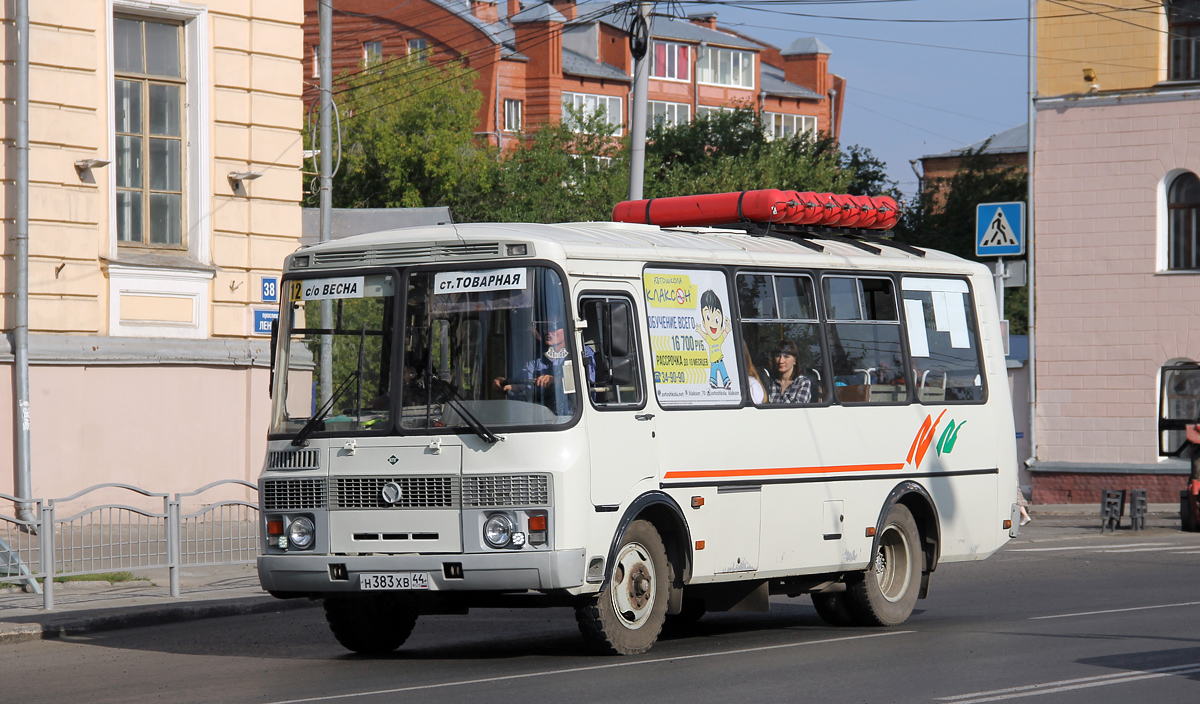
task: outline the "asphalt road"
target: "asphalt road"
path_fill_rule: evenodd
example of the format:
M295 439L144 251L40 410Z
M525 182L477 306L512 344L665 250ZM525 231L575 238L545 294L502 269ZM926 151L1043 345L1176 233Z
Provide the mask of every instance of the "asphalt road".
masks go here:
M404 647L388 658L363 658L343 652L326 629L320 609L227 618L0 647L0 701L173 702L274 702L316 701L362 704L459 701L592 702L919 702L950 704L1019 700L1040 704L1115 702L1196 702L1200 691L1200 536L1163 528L1101 535L1090 518L1038 520L1025 534L988 561L941 566L935 574L930 594L905 625L895 629L837 629L821 623L807 598L776 600L770 614L711 614L687 631L665 636L647 655L628 658L595 657L584 651L570 610L477 611L468 616L424 617Z

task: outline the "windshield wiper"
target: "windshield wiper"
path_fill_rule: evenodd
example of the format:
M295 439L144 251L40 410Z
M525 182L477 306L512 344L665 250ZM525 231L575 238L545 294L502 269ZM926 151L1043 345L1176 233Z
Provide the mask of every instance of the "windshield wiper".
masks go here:
M468 410L463 399L454 386L426 370L423 375L431 390L436 387L440 391L443 398L443 403L452 404L456 411L460 414L467 425L476 435L489 444L493 444L504 439L497 435Z
M354 416L355 422L362 422L362 364L364 360L362 353L362 346L366 342L367 326L364 322L359 338L359 367L350 372L329 398L305 424L292 440L292 447L304 447L308 442L308 438L317 428L317 424L325 418L334 407L334 403L350 383L351 379L359 379L359 391L354 404Z

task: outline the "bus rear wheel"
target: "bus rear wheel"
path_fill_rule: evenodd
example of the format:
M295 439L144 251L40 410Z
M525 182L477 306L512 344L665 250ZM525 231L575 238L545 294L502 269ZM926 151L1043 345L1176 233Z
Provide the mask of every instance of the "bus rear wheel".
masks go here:
M652 524L644 520L636 520L629 525L616 552L607 586L599 593L576 607L576 618L583 637L592 648L604 653L626 655L643 653L653 645L661 632L666 615L668 592L672 579L671 568L661 536Z
M345 595L330 595L323 600L326 619L334 636L342 646L356 653L367 655L386 654L399 648L407 639L415 626L418 616L418 610L394 595L384 594L349 594Z
M911 614L920 590L922 562L920 535L915 521L910 511L903 504L896 504L889 511L878 536L876 552L869 568L860 577L849 584L846 592L851 609L859 626L894 626L902 624Z

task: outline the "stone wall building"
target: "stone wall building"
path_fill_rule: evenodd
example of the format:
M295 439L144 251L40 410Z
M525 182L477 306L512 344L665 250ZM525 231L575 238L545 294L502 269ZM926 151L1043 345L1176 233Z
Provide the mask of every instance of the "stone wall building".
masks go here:
M339 0L333 11L331 55L336 94L347 77L385 62L408 61L435 63L458 59L478 73L476 88L483 94L477 133L505 149L514 145L519 133L562 118L566 105L588 112L604 111L609 121L623 130L629 123L634 62L629 50L628 18L610 3L555 0L549 2L414 0L399 5L392 0ZM683 19L652 18L650 25L651 78L649 83L650 119L677 124L709 111L749 106L763 113L772 137L801 132L838 134L846 80L828 71L829 48L815 38L799 38L783 50L719 26L713 13ZM318 98L319 74L316 60L319 38L316 0L305 0L305 101L310 104Z
M1196 31L1195 3L1170 1L1151 7L1137 0L1117 0L1103 13L1064 13L1056 3L1038 2L1038 83L1035 166L1036 418L1036 457L1032 464L1034 503L1097 503L1102 489L1147 488L1152 502L1177 502L1189 468L1182 461L1159 459L1157 426L1160 369L1174 360L1200 360L1200 241L1200 153L1190 146L1200 141L1200 66L1188 34Z
M261 466L268 420L268 354L263 324L276 304L263 301L264 288L301 237L303 10L299 3L253 0L58 0L30 4L29 304L31 377L32 488L35 498L61 497L100 482L124 482L163 492L189 491L218 478L255 479ZM4 128L4 330L11 331L14 310L15 124L11 114ZM4 67L7 105L14 104L15 50L7 51ZM1 9L5 41L11 47L15 39L14 5ZM0 432L0 457L11 466L13 433ZM0 492L13 493L13 471L0 471ZM12 398L12 373L0 374L0 395ZM0 423L12 427L11 404L0 404ZM10 370L13 358L8 335L0 359Z

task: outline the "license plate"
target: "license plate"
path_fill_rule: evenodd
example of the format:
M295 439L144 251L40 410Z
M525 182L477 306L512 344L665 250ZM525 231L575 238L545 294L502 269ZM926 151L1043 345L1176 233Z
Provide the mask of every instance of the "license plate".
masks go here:
M429 573L419 572L411 573L373 573L361 574L359 582L361 590L426 590L430 589Z

